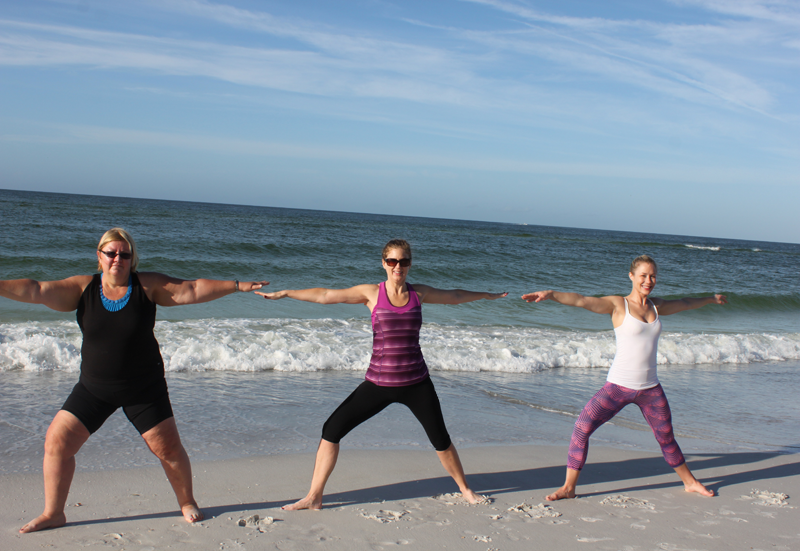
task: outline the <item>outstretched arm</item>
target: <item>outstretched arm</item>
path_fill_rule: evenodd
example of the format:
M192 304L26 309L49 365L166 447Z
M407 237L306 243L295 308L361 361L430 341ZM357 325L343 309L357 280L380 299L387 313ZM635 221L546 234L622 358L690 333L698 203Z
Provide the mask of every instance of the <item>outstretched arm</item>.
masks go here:
M651 299L653 303L656 307L660 316L670 315L684 311L700 308L708 304L727 304L727 299L726 295L716 294L711 296L696 298L689 297L675 300L666 300L658 298Z
M542 291L525 294L521 298L527 302L540 302L546 300L552 300L564 305L583 308L592 312L600 314L613 314L619 303L622 304L622 298L617 296L593 297L589 297L576 293L559 292L551 290Z
M13 300L26 303L41 304L57 311L64 312L74 311L77 307L82 293L85 287L91 282L92 276L74 276L63 280L39 282L31 279L7 280L0 281L0 296Z
M307 302L312 302L320 304L366 304L377 301L378 285L370 284L366 284L344 289L338 289L316 288L297 290L284 290L271 293L255 292L267 299L274 300L285 298L290 298Z
M479 292L475 292L458 289L452 290L443 290L420 284L415 284L414 289L418 294L420 298L420 302L432 304L449 304L453 305L485 299L492 300L507 296L508 292L497 293Z
M175 278L160 273L147 272L138 274L146 293L151 300L161 306L171 306L195 304L212 301L237 291L236 280L214 280L208 279L186 280ZM250 292L269 284L266 280L258 282L238 282L238 291Z

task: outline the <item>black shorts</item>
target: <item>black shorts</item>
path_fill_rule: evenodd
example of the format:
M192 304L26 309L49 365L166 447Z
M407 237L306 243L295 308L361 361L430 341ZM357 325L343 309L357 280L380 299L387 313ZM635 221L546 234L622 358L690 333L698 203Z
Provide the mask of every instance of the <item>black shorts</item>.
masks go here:
M379 386L369 381L364 381L351 394L331 415L323 426L322 438L332 443L339 443L342 438L357 426L380 412L392 403L400 403L407 406L422 425L431 443L438 452L450 448L451 440L445 425L439 400L432 381L428 378L423 381L409 386L395 387Z
M158 385L159 391L150 396L142 398L143 402L136 404L123 406L105 401L101 399L87 389L82 382L78 382L64 404L61 409L69 412L76 416L92 435L102 426L102 424L121 406L127 418L135 427L139 433L143 434L165 420L174 417L166 385Z

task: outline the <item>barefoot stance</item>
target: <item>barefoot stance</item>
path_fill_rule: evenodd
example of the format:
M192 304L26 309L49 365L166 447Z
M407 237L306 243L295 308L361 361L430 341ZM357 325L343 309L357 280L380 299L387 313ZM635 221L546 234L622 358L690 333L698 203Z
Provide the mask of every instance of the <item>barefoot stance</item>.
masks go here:
M583 308L593 313L610 315L615 334L617 349L604 385L584 407L575 423L569 447L565 485L546 497L547 502L574 498L579 475L587 459L589 440L594 432L632 402L638 406L654 433L667 463L671 466L684 484L685 491L711 497L714 493L697 480L691 472L675 439L668 402L657 377L657 348L662 329L661 317L714 304L722 305L727 303L727 298L720 294L696 298L688 297L676 300L667 300L650 295L657 283L657 265L651 257L641 254L630 263L629 276L632 286L630 294L624 297L615 295L600 297L548 290L525 294L522 300L538 303L549 300L568 306Z
M320 510L322 507L322 499L316 500L310 497L306 497L290 505L282 506L282 510Z
M575 498L575 490L568 490L562 487L562 488L551 494L546 496L546 501L555 501L563 499L570 499Z
M692 493L698 493L702 495L707 497L711 497L715 496L714 491L707 488L699 481L695 480L693 484L685 485L685 491Z
M442 465L461 491L464 499L472 505L486 500L470 490L457 452L446 430L439 402L419 345L419 328L422 324L421 309L423 303L454 305L483 299L492 300L504 297L507 293L491 293L438 289L420 284L410 285L406 280L412 264L410 244L403 240L391 240L382 250L382 264L388 280L379 284L366 284L344 289L309 288L256 294L272 301L287 298L318 304L360 304L366 306L371 314L373 333L373 351L365 379L331 415L324 424L315 460L310 489L304 498L294 503L283 506L283 510L321 510L325 486L338 460L340 441L353 429L393 403L405 404L422 425ZM391 362L383 364L384 350L391 351Z
M204 519L204 514L198 507L195 503L191 504L188 504L181 507L181 511L184 517L187 522L192 523L200 521Z
M66 524L66 517L63 512L50 517L45 515L41 515L20 528L19 533L28 533L51 528L57 528Z
M486 503L489 501L487 497L477 494L471 490L462 491L462 496L465 500L471 504L481 504Z

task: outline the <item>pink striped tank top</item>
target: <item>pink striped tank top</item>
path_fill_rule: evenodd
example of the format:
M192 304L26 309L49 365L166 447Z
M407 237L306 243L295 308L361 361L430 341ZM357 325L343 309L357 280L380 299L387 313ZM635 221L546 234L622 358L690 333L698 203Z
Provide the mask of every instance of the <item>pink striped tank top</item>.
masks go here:
M372 312L373 340L373 351L366 377L367 380L377 385L394 387L411 385L425 380L429 375L419 344L419 333L422 323L421 304L411 285L407 284L410 299L405 306L399 307L392 305L387 296L384 281L379 285L379 295L377 303Z

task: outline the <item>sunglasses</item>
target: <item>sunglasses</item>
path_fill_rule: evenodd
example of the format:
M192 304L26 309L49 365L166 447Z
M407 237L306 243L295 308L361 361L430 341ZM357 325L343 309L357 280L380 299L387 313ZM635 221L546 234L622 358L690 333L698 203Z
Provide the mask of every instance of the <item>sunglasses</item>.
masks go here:
M411 265L411 259L409 258L396 259L392 258L385 258L384 261L387 265L391 267L395 267L399 263L401 267L407 267Z
M104 254L108 259L114 260L118 256L123 260L128 260L132 259L132 253L128 252L123 252L107 251L101 250L100 252Z

